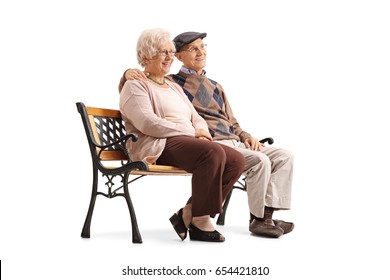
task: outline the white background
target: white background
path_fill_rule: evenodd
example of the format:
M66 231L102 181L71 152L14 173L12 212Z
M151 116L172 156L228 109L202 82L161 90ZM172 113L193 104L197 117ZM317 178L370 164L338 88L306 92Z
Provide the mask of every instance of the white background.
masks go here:
M0 1L0 81L2 126L1 141L2 167L0 203L0 255L3 279L125 279L130 277L121 275L123 267L144 267L151 268L173 267L215 269L220 266L269 266L269 279L389 279L388 262L389 241L388 204L390 141L389 131L390 55L390 8L387 1L302 1L155 1L81 1L14 1ZM235 191L227 216L226 225L218 228L226 237L224 244L209 244L178 240L168 220L171 214L182 206L190 192L190 178L145 178L132 185L131 191L144 244L132 245L129 215L124 200L98 198L92 222L91 239L79 238L88 206L91 186L91 162L84 133L75 103L81 101L90 106L118 108L118 80L127 67L138 67L135 56L135 43L142 30L155 27L165 27L173 36L186 31L207 32L208 54L207 75L224 86L236 116L243 128L258 137L273 136L276 145L294 151L296 160L292 210L275 213L276 218L294 221L296 228L292 233L276 240L251 236L248 231L248 212L245 193ZM217 277L211 274L187 279L240 279L239 276ZM176 73L181 65L176 62L171 70ZM259 276L240 276L249 279L259 279ZM139 276L130 279L151 279Z

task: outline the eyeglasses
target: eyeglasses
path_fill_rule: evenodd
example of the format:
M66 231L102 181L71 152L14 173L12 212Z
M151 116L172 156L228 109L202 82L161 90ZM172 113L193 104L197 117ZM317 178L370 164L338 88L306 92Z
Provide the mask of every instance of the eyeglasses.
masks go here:
M176 52L171 50L159 50L158 52L157 50L157 55L162 56L174 56Z
M190 48L186 50L182 50L184 51L192 53L197 53L198 51L202 51L206 50L207 46L207 44L204 44L198 47L194 46L193 46Z

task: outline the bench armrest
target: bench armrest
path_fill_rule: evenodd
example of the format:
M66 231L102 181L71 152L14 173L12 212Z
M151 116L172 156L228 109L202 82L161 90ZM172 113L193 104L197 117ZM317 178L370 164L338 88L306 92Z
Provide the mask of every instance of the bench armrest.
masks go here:
M265 144L263 143L267 143L266 142L270 145L272 145L274 142L273 138L269 137L266 138L262 139L258 142Z
M123 141L123 143L127 142L128 139L131 138L131 141L136 142L138 139L138 135L135 133L130 133L120 138L116 141L109 143L111 144L104 145L100 145L96 144L96 148L97 147L101 149L106 149L113 146L120 145Z
M99 149L99 151L97 155L100 160L103 152L109 151L111 146L112 147L117 149L119 148L123 153L129 162L131 162L130 156L128 152L125 144L127 140L131 139L131 141L136 142L138 139L138 135L135 133L131 133L126 135L119 138L115 141L105 145L100 145L96 144L95 146Z

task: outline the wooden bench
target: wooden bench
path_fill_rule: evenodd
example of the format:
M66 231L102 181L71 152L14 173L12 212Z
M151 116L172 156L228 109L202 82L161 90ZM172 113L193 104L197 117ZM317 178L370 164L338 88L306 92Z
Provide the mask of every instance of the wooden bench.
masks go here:
M192 176L184 170L172 166L154 165L146 163L145 161L131 161L130 156L126 148L126 141L137 141L137 135L133 133L127 135L125 127L119 110L90 107L85 106L82 102L76 103L77 109L81 116L88 142L92 159L93 183L89 207L82 231L81 237L86 238L90 238L90 231L91 221L97 195L102 195L108 198L112 198L120 196L125 197L130 214L132 229L132 243L142 243L142 239L138 226L135 212L128 188L129 184L145 176L156 175L165 176L169 175L174 176ZM230 192L223 205L223 212L218 217L217 224L223 225L225 221L225 216L232 192ZM105 192L98 191L99 179L99 173L104 178L107 191ZM233 187L246 191L246 182L244 177ZM272 138L266 138L260 141L272 144ZM117 181L119 181L119 186L115 186Z

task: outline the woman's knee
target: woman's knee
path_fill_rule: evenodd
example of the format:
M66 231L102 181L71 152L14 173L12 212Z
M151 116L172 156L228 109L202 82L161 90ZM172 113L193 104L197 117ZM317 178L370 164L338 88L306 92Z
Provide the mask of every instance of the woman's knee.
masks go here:
M234 149L227 146L222 146L224 151L225 151L226 157L226 166L230 167L229 168L237 170L238 173L242 173L244 169L245 164L245 160L243 154L238 151Z
M226 161L226 155L223 149L217 144L213 142L206 142L206 140L203 146L202 144L202 150L199 154L202 159L205 160L210 164L217 163L223 163L223 165Z
M211 143L214 144L210 146L210 152L212 156L212 157L215 161L226 162L227 158L227 156L223 148L219 145L215 143Z

